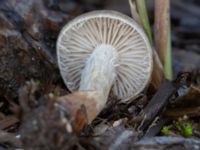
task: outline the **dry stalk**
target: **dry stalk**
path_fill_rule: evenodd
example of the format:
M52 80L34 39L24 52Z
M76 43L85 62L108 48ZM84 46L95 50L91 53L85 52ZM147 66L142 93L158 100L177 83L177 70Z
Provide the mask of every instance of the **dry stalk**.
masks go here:
M136 22L142 26L143 26L144 31L145 31L149 38L149 40L153 48L153 46L152 33L150 25L146 8L146 5L145 0L129 0L129 3L131 11L132 16L135 21L136 19ZM157 52L154 49L153 52L153 64L154 68L153 69L151 83L155 89L158 89L163 81L164 79L164 73L162 64L159 57L158 56Z
M172 75L171 60L171 51L170 32L170 20L169 18L170 0L155 0L155 39L155 43L156 49L158 53L164 68L165 77L168 79L172 79Z

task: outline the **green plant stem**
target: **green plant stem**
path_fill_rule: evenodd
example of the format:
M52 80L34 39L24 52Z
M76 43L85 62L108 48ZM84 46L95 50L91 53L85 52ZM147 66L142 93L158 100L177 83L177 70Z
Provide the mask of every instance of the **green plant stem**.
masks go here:
M153 44L153 41L151 29L148 16L147 11L146 5L146 1L144 0L136 0L136 8L138 12L140 19L143 25L145 31L148 37L151 44Z

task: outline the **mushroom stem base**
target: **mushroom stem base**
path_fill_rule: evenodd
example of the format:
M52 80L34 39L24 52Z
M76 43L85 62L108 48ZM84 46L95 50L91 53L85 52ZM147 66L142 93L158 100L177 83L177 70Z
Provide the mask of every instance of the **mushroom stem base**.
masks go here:
M98 113L102 110L106 103L112 85L115 79L116 75L117 57L118 57L115 48L110 45L106 44L102 44L98 46L97 46L87 61L82 73L81 78L80 86L79 90L82 91L94 91L98 93L97 95L93 95L93 97L97 104L97 107Z

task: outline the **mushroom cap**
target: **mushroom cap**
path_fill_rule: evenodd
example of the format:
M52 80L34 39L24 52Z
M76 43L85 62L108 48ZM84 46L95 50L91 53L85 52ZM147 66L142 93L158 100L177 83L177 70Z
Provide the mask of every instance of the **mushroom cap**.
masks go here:
M63 79L67 87L72 91L77 91L79 88L81 77L82 70L84 69L87 60L98 45L105 44L110 45L115 48L118 54L118 60L116 68L116 77L112 87L111 92L116 96L122 100L126 100L130 98L134 97L140 93L144 89L148 83L151 77L153 61L152 56L152 50L146 35L141 27L131 18L125 15L118 12L107 10L100 11L93 11L82 15L76 18L63 27L63 28L59 35L57 42L57 55L59 68Z

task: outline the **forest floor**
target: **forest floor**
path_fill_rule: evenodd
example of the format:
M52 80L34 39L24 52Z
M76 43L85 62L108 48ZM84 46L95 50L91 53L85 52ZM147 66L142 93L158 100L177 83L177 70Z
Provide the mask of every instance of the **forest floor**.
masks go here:
M1 0L0 3L0 150L24 149L27 150L63 150L72 149L81 150L110 149L114 150L123 149L155 150L162 149L170 149L168 150L183 149L200 149L200 39L200 2L197 0L180 0L172 1L171 8L172 53L174 81L165 81L158 90L152 89L150 85L137 99L125 104L109 101L106 107L97 118L93 121L91 125L85 126L81 133L76 133L72 132L63 114L54 107L56 97L69 93L61 78L57 64L55 47L58 34L61 29L68 21L81 14L92 10L103 9L110 9L119 11L130 16L130 9L128 3L123 0L111 0L107 1L93 0L42 0L38 1L32 0ZM148 5L150 19L153 29L153 10L151 2Z

